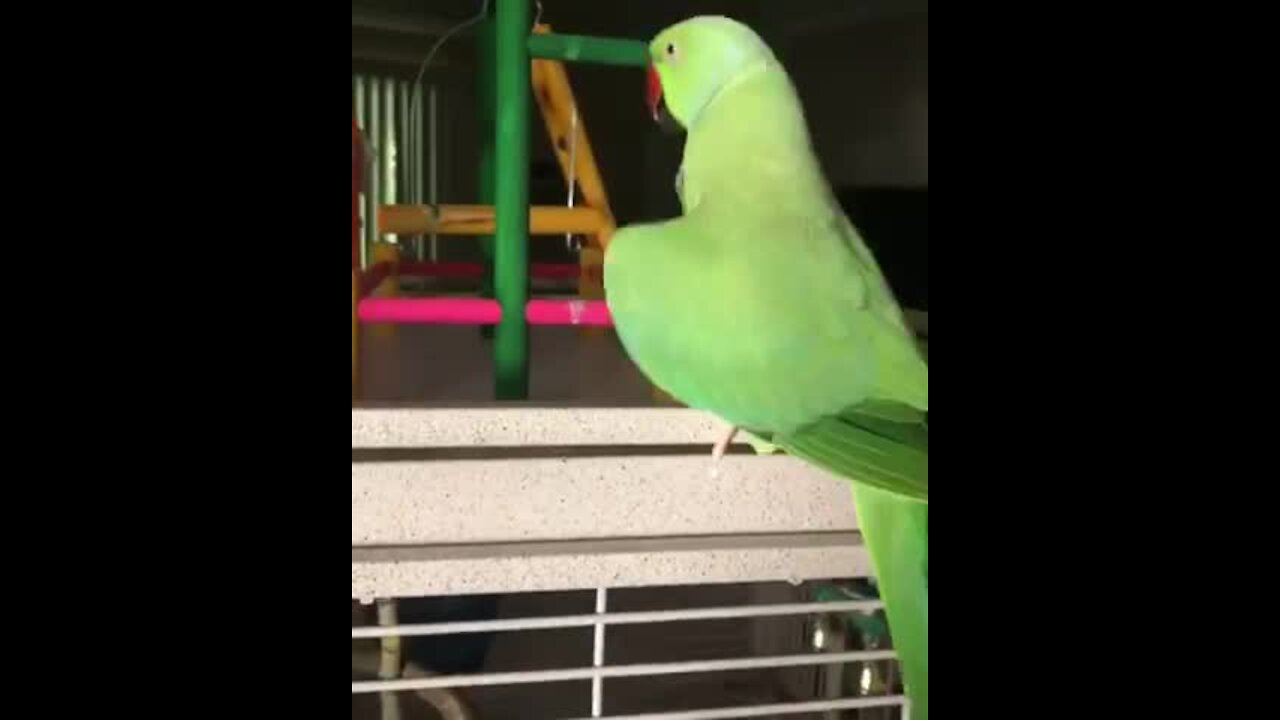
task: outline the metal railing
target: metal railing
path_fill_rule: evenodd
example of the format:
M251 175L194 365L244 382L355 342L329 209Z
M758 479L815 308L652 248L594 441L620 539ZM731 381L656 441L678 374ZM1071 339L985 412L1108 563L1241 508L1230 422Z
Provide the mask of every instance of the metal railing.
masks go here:
M352 694L419 692L429 690L456 690L501 686L532 685L591 680L590 699L591 714L582 718L617 720L713 720L719 718L771 717L803 713L827 713L829 718L839 717L835 711L878 708L900 708L904 718L907 704L903 695L871 692L865 687L860 695L831 697L833 688L814 688L828 697L794 698L778 702L759 702L709 708L674 709L638 714L604 714L607 680L757 670L779 671L895 661L893 650L879 649L800 653L744 657L617 664L606 663L607 628L625 625L668 625L682 622L790 617L802 619L820 616L875 612L883 607L880 602L863 600L795 603L778 603L634 612L608 612L608 589L596 590L596 614L570 615L352 628L352 640L423 637L473 633L502 633L594 627L590 666L352 682Z

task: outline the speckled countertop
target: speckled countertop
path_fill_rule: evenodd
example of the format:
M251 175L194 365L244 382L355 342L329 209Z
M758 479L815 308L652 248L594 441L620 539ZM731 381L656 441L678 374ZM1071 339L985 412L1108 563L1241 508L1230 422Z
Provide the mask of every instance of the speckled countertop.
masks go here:
M865 556L858 542L856 517L846 483L787 456L727 455L713 478L709 448L723 426L705 414L687 409L517 406L385 407L352 410L352 505L353 597L542 590L663 583L792 580L835 577L865 572ZM397 459L360 460L354 453L363 448L412 450ZM469 457L433 456L441 448L478 450ZM540 446L551 456L527 457L499 456ZM586 445L597 449L583 457L572 454ZM644 454L652 446L669 446L662 454Z

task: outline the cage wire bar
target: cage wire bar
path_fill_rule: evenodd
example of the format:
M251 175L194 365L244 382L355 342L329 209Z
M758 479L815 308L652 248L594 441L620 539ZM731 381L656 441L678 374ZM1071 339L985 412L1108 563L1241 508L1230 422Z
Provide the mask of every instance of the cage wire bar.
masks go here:
M607 612L608 590L602 588L597 590L596 603L596 615L597 621L594 626L593 649L593 669L600 670L604 668L605 646L605 631L606 625L598 619ZM603 676L597 675L592 677L592 718L598 718L602 716L603 708Z
M394 692L425 689L458 688L562 682L580 680L598 680L606 678L626 678L724 671L777 669L845 663L893 660L897 654L888 650L874 650L713 660L634 664L611 666L505 672L379 681L352 681L352 694Z
M857 709L901 707L904 719L910 714L906 698L901 695L842 697L781 703L761 703L712 708L607 716L603 712L605 679L649 677L744 670L767 670L897 660L893 650L866 650L723 659L612 665L605 664L606 630L608 626L845 613L852 612L869 613L883 608L883 602L862 600L749 605L676 610L608 613L608 588L596 590L595 614L352 628L352 640L419 637L472 633L503 632L594 627L592 667L488 673L407 679L352 682L352 694L402 692L435 689L456 689L503 685L522 685L591 680L591 720L715 720L721 718L769 717L781 714L813 713Z
M373 265L370 248L384 237L380 232L378 219L380 206L398 204L419 205L438 202L438 93L436 84L424 81L418 84L386 75L352 72L352 102L355 119L371 146L372 155L365 160L368 165L367 192L363 192L359 207L362 235L360 263L363 268ZM419 237L413 245L414 255L418 260L437 259L433 234L430 255L426 252L423 239ZM384 235L386 241L397 242L395 232Z
M687 621L733 619L850 612L870 613L884 608L882 601L835 601L815 603L802 603L659 611L609 613L602 610L594 615L578 615L478 621L352 628L352 640L372 639L390 636L417 637L455 634L539 630L612 625L651 624Z

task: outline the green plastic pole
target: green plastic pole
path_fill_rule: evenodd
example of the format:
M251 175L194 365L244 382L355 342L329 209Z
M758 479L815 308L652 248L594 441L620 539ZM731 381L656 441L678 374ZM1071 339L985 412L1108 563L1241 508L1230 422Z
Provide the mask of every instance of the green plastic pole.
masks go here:
M496 194L495 277L496 297L502 309L502 318L496 330L494 348L496 379L495 393L498 400L525 400L528 395L528 327L524 316L528 295L528 237L529 221L528 194L530 147L530 57L527 42L532 21L529 0L497 0L495 21L497 101L495 155Z
M529 51L534 58L584 63L644 67L650 60L647 45L641 41L558 34L531 34L528 40Z
M479 135L480 150L477 203L493 206L495 199L494 150L496 127L495 121L496 101L495 29L491 9L490 16L481 22L477 29L477 131ZM481 298L491 299L495 297L494 269L495 239L491 234L478 238L484 269L480 293ZM494 338L494 326L484 325L478 329L484 339Z

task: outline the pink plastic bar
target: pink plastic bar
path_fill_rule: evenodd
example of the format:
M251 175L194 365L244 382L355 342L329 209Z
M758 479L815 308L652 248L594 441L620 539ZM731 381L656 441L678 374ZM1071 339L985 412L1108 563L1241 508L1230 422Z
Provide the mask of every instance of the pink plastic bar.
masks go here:
M613 322L605 301L561 300L530 300L526 307L526 319L531 325L556 326L566 325L612 327Z
M359 303L358 312L360 321L367 323L398 324L462 325L495 325L501 320L501 309L497 301L474 298L369 298Z
M392 266L389 262L381 262L367 269L361 274L360 283L360 298L366 298L391 274Z

